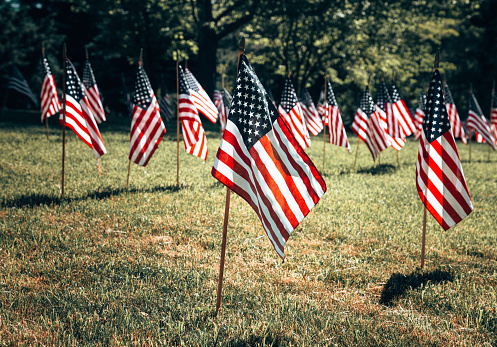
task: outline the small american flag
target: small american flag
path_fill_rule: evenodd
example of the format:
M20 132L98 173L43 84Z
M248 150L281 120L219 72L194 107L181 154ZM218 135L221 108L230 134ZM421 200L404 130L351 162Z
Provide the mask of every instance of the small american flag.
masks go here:
M28 97L33 103L33 104L38 105L38 101L37 99L31 90L27 82L17 67L14 64L11 68L10 78L8 82L7 89L12 89Z
M353 131L361 140L365 142L367 137L368 122L370 115L374 113L376 109L370 93L369 91L369 87L367 86L361 98L360 104L357 110L352 126ZM324 95L323 98L324 101Z
M186 79L186 85L188 86L190 94L195 105L197 110L209 119L212 123L216 123L218 115L218 111L214 103L213 103L208 95L189 70L185 68L184 75Z
M305 149L310 146L310 137L309 137L303 114L290 78L286 76L285 83L278 110L289 126L294 136L303 149Z
M471 92L470 100L470 104L468 117L466 123L467 129L471 129L478 135L482 137L479 142L485 142L489 144L495 151L496 147L496 141L492 134L492 131L489 126L476 99L475 95Z
M318 113L321 118L324 125L325 126L329 125L328 124L328 120L326 116L326 111L324 103L325 102L324 91L325 90L321 90L317 105L317 107Z
M392 105L392 101L384 80L382 80L380 85L378 89L377 100L377 106L384 111L387 115L387 117L390 115L391 111L387 111L387 109L391 109Z
M398 124L398 128L395 129L394 134L388 133L395 138L401 138L403 139L412 134L416 129L410 113L407 107L404 102L401 98L399 93L394 83L393 82L391 86L392 96L392 112Z
M80 139L93 149L94 154L97 160L107 152L99 131L98 127L90 107L84 88L74 67L70 61L66 58L66 93L65 97L66 121L66 125L73 130ZM63 124L63 114L61 111L58 123Z
M137 79L135 85L135 91L133 101L132 123L131 126L129 160L141 166L146 166L159 144L166 131L164 124L160 116L160 109L146 73L142 66L138 66Z
M284 247L292 232L317 203L326 191L325 182L309 158L293 136L284 119L277 111L248 61L242 54L239 69L239 73L225 132L212 169L213 176L248 202L257 214L270 241L279 256L284 259Z
M88 59L86 59L84 68L83 73L83 83L86 89L86 93L89 103L91 109L96 121L99 124L106 120L105 113L103 108L101 95L98 88L91 65Z
M185 148L187 153L198 157L205 161L207 159L208 151L207 142L205 134L198 112L197 104L194 102L194 98L191 94L191 90L188 88L186 76L181 66L179 66L179 98L178 102L179 108L179 119L181 122Z
M224 88L223 89L221 93L222 93L222 106L220 110L219 116L221 125L221 130L223 134L225 130L230 106L231 104L232 98L229 92Z
M307 89L308 88L304 88L301 93L300 104L305 120L308 130L311 134L315 136L319 134L323 129L323 123L309 93Z
M337 103L330 81L328 79L327 84L327 115L329 135L329 143L339 146L344 147L351 153L351 150L340 112Z
M426 95L424 91L425 90L422 90L418 101L418 106L416 110L415 117L414 121L416 129L414 137L417 141L420 138L422 130L422 126L423 120L425 114L426 106Z
M43 58L42 63L42 67L44 72L44 76L41 89L41 121L42 123L48 118L60 111L62 107L58 97L56 85L52 74L50 68L47 58Z
M471 213L473 207L463 172L460 160L453 136L450 130L450 122L444 100L442 81L438 69L436 69L431 80L427 100L426 112L423 122L423 129L421 136L416 167L416 184L419 195L423 203L440 225L446 230L459 222Z
M465 131L461 121L453 98L451 92L447 83L445 83L444 89L445 101L448 114L451 126L451 130L453 134L454 138L460 138L463 143L467 143Z
M162 79L161 86L161 93L159 102L160 112L162 117L167 121L171 120L172 116L171 103L168 95L168 91L165 83Z
M491 117L490 126L493 132L493 136L497 139L497 93L496 95L495 90L493 87L492 94L492 100Z

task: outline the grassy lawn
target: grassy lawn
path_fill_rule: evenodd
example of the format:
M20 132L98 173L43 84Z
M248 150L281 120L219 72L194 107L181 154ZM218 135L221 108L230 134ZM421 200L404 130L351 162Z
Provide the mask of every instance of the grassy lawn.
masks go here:
M354 153L326 144L326 167L322 170L322 135L314 138L307 152L323 175L329 189L316 207L293 233L286 247L286 259L283 264L270 244L255 213L242 198L232 194L222 310L214 317L226 189L209 174L221 139L216 125L205 126L210 149L207 163L186 154L180 143L180 186L176 187L176 123L165 124L168 132L147 167L131 166L130 187L126 189L130 119L112 118L100 127L108 152L101 160L103 175L98 172L93 153L70 129L67 133L65 198L60 197L62 132L52 119L49 142L43 125L0 121L0 345L51 346L63 345L306 346L491 346L497 343L497 153L492 153L487 163L487 144L472 144L472 162L468 163L468 146L457 143L475 209L470 216L446 232L428 214L427 233L427 259L425 269L419 271L423 208L415 187L415 165L419 143L410 138L399 155L400 167L394 150L388 149L381 156L381 164L375 167L366 146L361 142L356 173L351 171L358 137L348 134Z

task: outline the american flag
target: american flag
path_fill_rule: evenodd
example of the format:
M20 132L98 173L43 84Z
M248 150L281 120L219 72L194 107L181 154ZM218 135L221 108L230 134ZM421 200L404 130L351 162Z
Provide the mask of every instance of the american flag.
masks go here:
M465 131L460 119L455 103L448 85L446 82L444 88L445 96L445 102L450 122L451 126L451 130L453 134L454 138L460 138L465 145L467 142Z
M159 105L161 116L167 121L171 120L172 116L171 103L169 98L167 89L166 85L164 81L162 81L161 84L161 93L159 101Z
M83 83L86 89L86 93L90 107L97 123L99 124L106 120L105 114L102 103L101 97L94 75L91 65L88 59L86 59L84 68L83 73Z
M339 146L344 147L351 153L351 149L343 123L342 119L336 100L331 84L328 79L327 84L327 113L329 136L329 143Z
M476 99L475 95L471 92L470 100L470 104L468 117L466 123L467 129L471 129L481 136L484 139L479 141L488 143L495 151L496 147L496 141L492 134L492 131L489 126Z
M70 61L66 58L66 93L65 98L66 122L65 124L75 132L77 136L91 148L92 148L96 159L107 153L105 146L102 139L96 122L90 107L84 88L74 67ZM59 123L63 125L63 112L60 112Z
M368 126L368 120L371 114L375 112L374 102L373 101L371 95L369 91L369 87L367 86L361 98L360 104L357 110L352 126L353 131L362 141L366 141Z
M181 66L179 66L179 98L178 102L179 108L179 120L181 121L185 147L185 151L190 154L198 157L205 161L208 154L207 142L204 130L198 113L198 109L187 83L187 79Z
M197 110L209 119L212 123L216 123L218 115L218 111L216 107L208 95L189 70L186 67L184 74L189 91Z
M221 124L221 130L223 134L226 127L227 119L232 98L229 92L224 88L223 87L222 94L222 106L220 110L219 116Z
M275 107L276 108L277 108L276 104L275 99L270 89L267 90L268 94L268 95L272 103Z
M14 64L11 68L10 78L8 82L7 89L12 89L26 96L36 105L38 105L38 101L37 99L31 90L27 82L21 73Z
M473 207L466 183L456 145L450 129L450 122L445 103L441 76L437 68L431 80L427 100L426 112L423 122L423 129L421 136L416 167L416 184L419 195L423 203L440 225L446 230L459 222L472 212Z
M42 83L41 92L41 122L43 123L45 120L61 110L62 107L59 100L55 83L54 78L51 72L49 64L47 58L43 58L42 62L44 73L44 78Z
M218 110L219 119L221 128L221 133L225 132L224 131L226 120L227 114L223 112L225 112L225 108L223 98L222 91L216 88L214 91L214 103Z
M425 114L426 106L426 95L424 91L425 90L422 90L418 101L418 106L416 110L415 117L414 121L416 129L414 137L417 141L420 138L422 130L422 126L423 120Z
M324 103L324 90L321 90L317 105L317 107L318 113L321 118L324 125L325 126L329 125L328 124L328 120L326 116L326 111Z
M326 184L314 165L293 136L283 117L278 117L278 113L247 59L242 54L236 88L233 97L232 108L228 116L227 126L212 169L213 176L248 202L257 214L270 241L279 256L284 258L284 246L292 232L317 203L326 191Z
M403 139L412 134L416 129L410 113L407 107L404 102L401 98L399 93L394 83L393 82L391 86L392 96L392 111L398 123L399 130L395 129L395 134L388 133L395 138L399 138L399 137Z
M142 66L138 66L137 79L135 85L135 91L133 99L133 104L132 120L130 136L130 143L129 160L141 166L146 166L148 162L157 148L162 138L166 131L164 124L160 116L160 109L146 73Z
M294 136L302 148L305 149L310 146L310 137L309 137L303 114L290 78L286 76L284 88L278 110L289 126Z
M315 136L319 134L319 132L323 130L323 123L308 91L307 88L304 88L301 93L300 105L304 116L308 131Z
M384 80L382 79L381 83L378 89L377 100L377 106L385 112L389 118L393 116L392 113L391 109L392 105L392 101ZM389 120L389 122L395 121L393 120Z
M490 126L493 132L493 136L497 139L497 95L495 92L495 88L493 88L492 91L492 98L491 113L491 117Z

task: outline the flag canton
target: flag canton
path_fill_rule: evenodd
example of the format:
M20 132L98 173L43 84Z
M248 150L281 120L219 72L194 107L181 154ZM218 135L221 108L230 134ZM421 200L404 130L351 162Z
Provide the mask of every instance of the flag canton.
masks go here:
M445 102L448 104L454 104L453 96L452 96L451 92L447 83L446 82L444 87L445 91Z
M96 83L94 75L89 60L86 60L83 72L83 83L87 89L89 89L95 85Z
M229 107L231 103L232 99L232 97L228 91L224 88L223 88L222 92L223 102L225 107Z
M399 93L394 83L392 81L391 90L391 101L392 103L396 103L397 101L401 100L400 94Z
M186 68L185 70L185 74L187 86L191 89L196 92L199 92L199 86L198 82L190 71Z
M328 80L327 85L327 100L328 106L337 106L337 104L333 89L332 88L331 84Z
M424 112L426 109L426 102L427 100L426 95L422 89L418 102L418 108Z
M476 98L474 94L472 92L470 100L470 111L471 111L481 117L483 116L483 113Z
M430 143L436 140L446 132L450 130L450 124L444 99L441 76L437 68L435 71L429 87L426 108L426 114L423 120L423 128L426 138Z
M48 60L46 57L42 59L42 68L44 77L46 75L50 75L51 73L51 71Z
M183 69L180 64L178 68L179 80L179 94L186 94L190 95L189 88L186 75L183 70Z
M285 80L285 83L283 92L281 98L281 105L285 111L286 112L288 113L295 107L298 100L297 99L295 91L291 82L290 78L287 76Z
M248 149L252 148L256 143L272 129L272 123L278 118L278 113L265 90L248 61L246 57L242 54L236 88L233 95L230 112L227 118L236 125L241 135L245 145Z
M78 102L86 96L82 88L80 79L79 78L74 67L71 62L67 58L66 63L66 85L67 91L66 93Z
M143 109L148 109L152 101L153 92L147 75L144 69L140 66L138 70L136 83L135 84L135 92L133 100L133 103Z
M308 88L304 88L301 93L301 98L300 98L303 105L307 108L308 108L311 106L312 100L311 96L307 89Z
M361 109L368 117L375 112L376 108L376 106L370 93L368 87L366 87L365 93L364 91L360 104Z
M379 88L378 92L377 101L377 105L384 111L386 111L385 107L385 103L392 103L392 101L388 92L388 90L384 81L382 81Z

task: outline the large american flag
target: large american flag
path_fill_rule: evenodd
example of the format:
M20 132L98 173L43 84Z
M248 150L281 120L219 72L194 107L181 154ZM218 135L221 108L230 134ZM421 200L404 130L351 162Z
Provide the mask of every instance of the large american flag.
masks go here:
M374 101L373 103L371 95L369 91L369 87L367 86L361 98L359 107L358 107L352 126L353 131L361 140L365 142L367 137L368 125L369 116L375 112Z
M492 134L492 130L490 128L476 99L475 95L471 92L470 100L470 104L468 117L466 123L466 128L474 131L481 136L485 143L488 143L495 151L496 147L495 139ZM483 142L481 139L479 142Z
M282 116L279 117L277 111L248 61L242 54L236 88L233 97L232 107L228 116L227 126L212 169L213 176L248 202L257 214L270 241L279 256L284 258L284 247L291 233L317 203L326 190L326 184L312 162L295 139Z
M417 141L420 138L422 130L422 125L425 113L426 107L426 95L423 89L422 88L421 93L418 102L418 106L416 110L414 122L416 129L414 137Z
M170 101L167 88L165 83L162 79L161 84L161 93L159 103L160 112L162 117L167 121L171 120L172 118L171 102Z
M65 101L66 121L65 125L72 129L80 139L93 149L94 154L97 160L107 152L99 131L98 127L90 107L84 88L74 67L70 61L66 58L66 88ZM64 121L63 112L60 112L59 123L62 125Z
M133 101L132 121L130 135L130 143L129 160L141 166L146 166L159 144L166 131L165 127L160 115L160 110L154 93L146 73L142 66L139 66L135 86L135 91Z
M183 136L184 138L185 151L190 154L198 157L205 161L208 154L207 142L204 130L198 113L198 109L190 90L187 84L187 80L181 66L179 66L179 98L178 102L179 110L179 119L182 125Z
M398 129L395 130L395 135L388 133L395 138L401 138L403 139L412 134L416 129L411 115L408 109L400 95L393 81L391 87L392 107L392 111L398 123Z
M323 123L315 106L313 102L310 94L307 89L308 88L303 88L301 93L300 104L305 120L307 128L310 133L315 136L319 134L323 129Z
M16 65L12 65L11 69L10 76L7 87L7 89L12 89L28 97L33 103L33 104L38 105L38 101L32 91L27 82L19 70Z
M344 147L351 153L351 150L340 112L337 103L331 84L329 80L327 80L327 104L327 114L326 119L328 119L329 143L339 146Z
M449 118L451 126L451 130L453 134L454 138L460 138L463 143L467 143L465 131L461 121L453 98L451 92L447 83L444 84L444 90L445 102Z
M90 107L97 123L99 124L106 120L105 114L102 103L101 96L100 92L97 85L91 65L88 59L86 59L84 68L83 73L83 83L86 89L86 93Z
M440 225L446 230L459 222L472 212L473 206L466 183L456 145L450 129L450 122L445 103L441 76L437 68L431 80L427 100L426 112L423 122L423 129L421 136L416 167L416 184L419 195L423 203Z
M184 72L184 75L186 79L186 84L192 97L192 99L198 111L208 118L212 123L216 123L218 115L218 111L215 105L210 98L206 92L198 82L190 71L186 68Z
M310 146L310 139L304 117L294 89L290 77L286 76L285 83L278 111L286 121L290 128L294 136L302 148L305 149Z
M43 123L45 120L61 110L62 107L58 97L56 86L47 58L44 57L42 61L44 76L41 89L41 122Z

